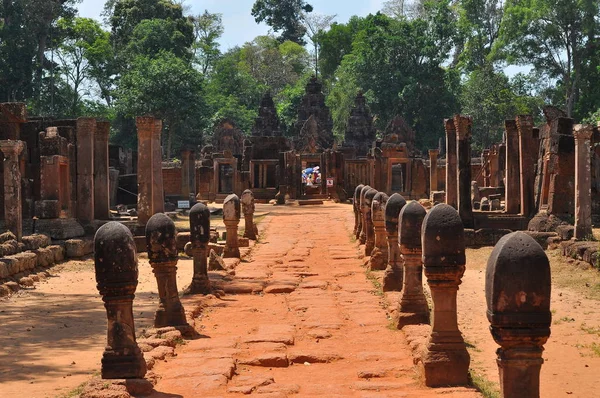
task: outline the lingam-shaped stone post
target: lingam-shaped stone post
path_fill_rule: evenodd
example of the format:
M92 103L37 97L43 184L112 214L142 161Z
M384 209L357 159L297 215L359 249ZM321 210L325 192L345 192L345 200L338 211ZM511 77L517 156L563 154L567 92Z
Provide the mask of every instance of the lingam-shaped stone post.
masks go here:
M385 225L385 209L388 198L387 194L379 191L373 198L371 206L371 215L374 231L374 246L369 260L368 269L373 270L385 270L387 265L388 257L388 248Z
M353 232L357 240L360 238L361 227L362 223L362 215L360 209L360 194L365 185L361 184L355 188L353 199L353 209L355 217L355 224Z
M143 378L146 372L146 363L136 341L132 305L138 281L138 266L136 248L131 232L122 224L113 221L105 224L98 229L95 236L95 271L98 290L102 296L107 313L108 323L107 344L101 362L101 374L103 379L118 379Z
M362 189L360 193L360 197L358 206L361 214L361 228L359 236L359 244L366 244L367 230L367 225L366 214L368 210L365 204L365 193L372 188L366 184Z
M397 326L399 330L406 325L422 324L429 323L429 308L424 294L422 280L423 267L422 266L422 250L421 233L423 221L426 215L426 209L415 200L404 207L400 214L400 249L404 265L404 286L401 294L399 306L399 314Z
M366 234L365 249L365 256L370 256L375 246L375 236L374 227L372 219L372 208L371 208L373 199L378 192L376 189L371 188L365 193L364 200L365 201L361 201L361 204L365 218L364 218Z
M543 347L550 335L551 315L550 307L551 275L548 258L540 245L530 236L522 232L514 232L501 238L495 247L487 263L486 282L487 317L491 324L490 330L495 341L501 346L497 351L497 358L502 396L506 398L538 398L540 394L540 370L544 361L542 357Z
M193 280L187 292L194 294L208 294L212 291L208 274L208 266L207 262L208 252L208 246L210 238L210 212L207 206L202 203L196 203L189 212L190 226L191 253L193 257Z
M169 326L180 327L184 327L188 326L186 319L185 312L179 298L176 279L178 256L176 241L176 231L174 222L167 216L163 213L157 213L150 218L146 225L146 240L149 261L157 280L159 299L159 306L155 313L154 326L157 328Z
M239 258L240 256L238 237L238 225L240 221L240 202L239 198L236 194L232 194L227 196L223 204L223 218L226 229L227 236L226 239L226 245L223 256L225 258Z
M251 190L248 189L243 192L241 199L242 209L244 215L245 225L244 237L253 240L257 240L257 233L256 226L253 221L253 217L255 209L254 195Z
M456 385L466 385L468 381L468 371L470 360L465 344L457 323L457 292L466 266L464 229L462 220L457 211L452 206L445 204L438 204L424 218L422 229L422 238L423 262L433 301L432 329L427 348L423 356L423 361L426 385L430 387Z
M383 291L401 291L403 282L403 265L399 245L398 222L400 213L402 209L406 204L405 198L397 193L393 193L389 198L386 204L385 211L385 226L387 235L388 251L388 264L385 271L382 287Z

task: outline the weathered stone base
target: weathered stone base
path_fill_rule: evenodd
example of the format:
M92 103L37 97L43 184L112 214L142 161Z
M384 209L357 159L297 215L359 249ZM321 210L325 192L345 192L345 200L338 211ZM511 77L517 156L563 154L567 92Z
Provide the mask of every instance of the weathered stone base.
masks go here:
M401 329L408 325L429 324L429 311L423 311L421 312L399 312L396 322L397 329Z
M139 379L143 378L146 372L146 363L140 349L136 347L130 355L119 355L112 351L105 351L101 361L102 365L101 370L102 379Z
M223 254L223 258L240 258L240 253L239 248L233 248L225 247Z
M403 287L403 269L399 267L392 267L389 263L385 270L385 273L383 278L382 289L384 292L391 291L401 291Z
M75 238L84 236L85 232L83 226L74 219L38 219L35 223L35 233L42 234L49 236L54 240L62 240Z
M80 396L80 398L97 398L118 397L145 396L151 394L154 386L151 382L145 379L116 379L109 382L101 379L92 379L86 386Z
M204 295L212 293L211 283L208 277L202 274L198 274L193 277L192 282L188 288L184 292L184 294L202 294Z
M385 270L387 265L387 261L388 255L381 250L381 249L376 247L373 250L370 255L371 255L369 261L367 265L368 269L372 271L381 270Z
M160 308L156 310L155 314L154 323L155 328L159 328L172 326L175 327L184 326L188 325L186 319L185 310L180 302L175 308L171 308L169 312L164 308Z
M66 256L69 258L78 258L83 257L90 254L94 252L94 240L90 238L85 239L70 239L65 242Z
M442 351L437 351L429 349L423 354L422 359L424 370L425 382L426 386L431 387L456 386L467 385L469 381L468 378L468 371L470 362L470 358L466 348L454 350L450 349Z

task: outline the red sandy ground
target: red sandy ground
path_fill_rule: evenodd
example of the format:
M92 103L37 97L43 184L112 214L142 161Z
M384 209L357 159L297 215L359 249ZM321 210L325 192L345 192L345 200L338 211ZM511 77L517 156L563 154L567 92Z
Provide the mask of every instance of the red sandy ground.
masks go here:
M481 395L473 388L430 389L423 387L403 332L391 329L386 308L393 307L398 294L380 295L366 277L358 249L349 235L354 223L351 206L328 203L322 206L300 207L277 207L257 204L257 211L272 212L261 224L262 240L253 249L249 258L238 265L234 282L223 284L227 294L221 298L210 297L202 300L205 306L195 324L202 337L177 347L177 356L157 364L153 370L160 378L153 397L216 397L244 393L258 394L264 397L305 396L408 397L448 396L476 397ZM0 397L46 397L61 396L99 371L99 362L105 342L106 324L105 312L96 290L92 261L70 262L52 270L55 277L0 302ZM546 362L542 368L542 397L569 396L594 397L600 358L593 350L599 336L591 332L600 325L597 301L586 299L568 289L554 287L552 302L555 321L544 355ZM467 270L459 294L459 325L471 347L471 368L495 382L498 378L494 352L497 347L490 335L485 317L484 281L485 265L491 249L468 250ZM138 331L150 325L157 300L155 279L146 260L140 260L140 281L134 307ZM178 285L181 290L191 280L191 260L179 260ZM187 306L198 305L198 298L187 297L182 300Z

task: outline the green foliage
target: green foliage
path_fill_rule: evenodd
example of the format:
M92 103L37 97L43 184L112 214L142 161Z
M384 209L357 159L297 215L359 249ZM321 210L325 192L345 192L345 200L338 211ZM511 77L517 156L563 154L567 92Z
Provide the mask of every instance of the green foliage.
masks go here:
M264 22L276 32L282 32L279 38L281 42L289 40L304 46L305 42L303 38L306 33L306 29L301 22L301 12L310 13L314 8L309 4L302 0L256 0L252 9L252 15L257 23Z
M311 78L311 74L307 73L297 80L294 85L289 85L275 97L277 110L285 135L291 136L293 133L293 128L298 118L298 108L305 93L305 89L306 85Z
M214 64L220 55L218 40L224 32L221 14L210 13L206 9L204 13L190 18L193 24L194 28L195 41L192 47L195 61L200 67L202 73L206 75L213 68Z
M169 19L147 19L141 21L134 29L130 40L127 46L127 51L128 57L145 56L153 57L162 51L168 51L177 57L188 60L191 59L191 46L193 41L191 36L187 36L178 29L177 23Z

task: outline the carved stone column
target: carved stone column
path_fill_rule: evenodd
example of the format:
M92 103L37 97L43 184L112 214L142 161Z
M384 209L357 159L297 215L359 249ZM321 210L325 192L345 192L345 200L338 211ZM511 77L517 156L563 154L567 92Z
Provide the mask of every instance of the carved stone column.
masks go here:
M96 119L92 118L77 118L77 137L77 219L85 223L90 222L94 220L94 160L94 144L96 129Z
M107 344L101 362L101 374L103 379L143 378L146 372L146 363L136 341L132 304L138 281L138 266L136 248L131 232L122 224L113 221L105 224L98 229L95 236L95 271L98 290L102 296L107 313L108 323Z
M591 207L591 146L590 142L593 132L593 126L579 124L574 126L575 149L576 153L575 158L575 238L578 240L586 239L592 236L592 225L591 218L592 214Z
M457 323L457 293L465 268L465 243L463 222L455 209L447 204L438 204L424 218L422 230L422 237L423 263L425 267L425 272L431 292L433 304L432 329L427 348L423 356L423 361L426 385L430 387L457 385L466 385L468 381L468 371L470 360L465 344Z
M137 174L138 194L137 203L138 225L145 225L149 219L153 214L153 163L152 138L154 126L154 118L150 117L137 117L136 121L138 144Z
M508 398L538 398L540 394L540 370L544 361L542 357L543 347L550 335L551 315L550 307L551 277L549 261L543 249L533 238L522 232L514 232L501 238L495 247L487 263L486 282L487 317L491 324L490 329L494 340L501 346L497 351L497 358L502 396Z
M465 228L473 228L473 212L471 198L471 130L472 121L470 117L459 115L455 115L454 120L457 137L457 151L458 173L457 177L458 195L458 206L459 214Z
M159 306L155 313L154 326L158 328L169 326L180 327L190 327L187 323L184 308L180 301L178 292L176 275L178 258L178 254L176 240L176 231L174 223L170 218L163 213L157 213L151 217L146 225L146 240L149 261L157 280L159 300Z
M0 149L4 156L3 166L4 184L4 207L5 227L16 236L19 242L22 238L22 208L21 175L19 157L25 146L24 141L12 140L2 140L0 143Z
M239 258L240 256L238 237L238 227L240 220L240 200L236 194L232 194L227 196L223 204L223 218L227 233L226 244L223 256L225 258Z
M399 309L399 316L397 326L399 330L406 325L423 324L429 323L429 310L427 301L424 294L422 279L423 270L422 263L422 251L421 232L423 221L426 215L426 209L416 201L412 201L401 210L400 217L400 249L404 265L404 286L401 293Z
M438 185L437 162L437 158L439 154L439 149L429 149L430 165L430 198L433 192L438 190Z
M365 256L370 256L375 246L375 237L374 226L372 220L372 211L371 207L373 199L378 192L376 189L370 188L365 194L364 198L364 202L362 202L363 213L365 216L365 227L366 231L365 252Z
M110 203L109 180L109 154L108 146L110 127L110 122L96 122L96 132L94 136L94 218L101 220L108 220L110 217Z
M388 264L384 274L382 291L401 291L403 283L403 262L401 256L399 244L399 232L398 223L400 212L406 204L405 198L397 193L393 193L390 197L387 202L385 209L385 226L387 235L388 249Z
M453 119L445 119L444 122L446 137L446 181L445 185L446 195L446 203L457 209L458 207L457 175L457 147L456 128L455 128Z
M386 194L382 192L378 192L373 198L371 206L371 215L374 232L374 247L370 255L368 269L373 270L385 270L387 265L388 257L388 248L385 224L385 208L388 198Z
M360 210L360 194L365 185L361 184L356 187L353 198L353 209L355 217L355 224L353 234L355 235L357 240L359 241L362 224L362 214Z
M520 213L528 217L535 211L534 184L535 186L535 168L537 161L539 146L534 135L533 117L530 115L519 115L516 119L519 141L520 182Z
M211 288L208 272L207 260L208 254L208 245L210 238L210 212L207 206L202 203L197 203L192 208L189 215L190 225L191 248L193 259L193 267L194 273L192 282L189 288L189 293L196 294L210 294Z
M506 144L506 172L505 176L506 190L506 194L505 203L506 213L517 214L520 212L520 170L519 147L519 139L517 125L515 120L505 120Z
M361 229L359 237L359 244L366 244L367 228L367 214L368 210L369 210L365 204L365 196L366 192L372 188L366 184L362 189L360 194L360 198L359 205L362 219L361 225Z
M185 198L189 198L191 192L190 181L190 165L191 151L187 149L183 149L181 152L181 196Z
M162 147L161 143L162 121L158 119L154 119L154 125L152 135L152 162L153 166L152 170L153 176L152 185L153 214L158 213L164 213L164 193L162 169Z
M254 194L250 189L243 191L241 201L245 224L244 237L253 240L257 240L257 228L253 221L253 217L255 210Z

